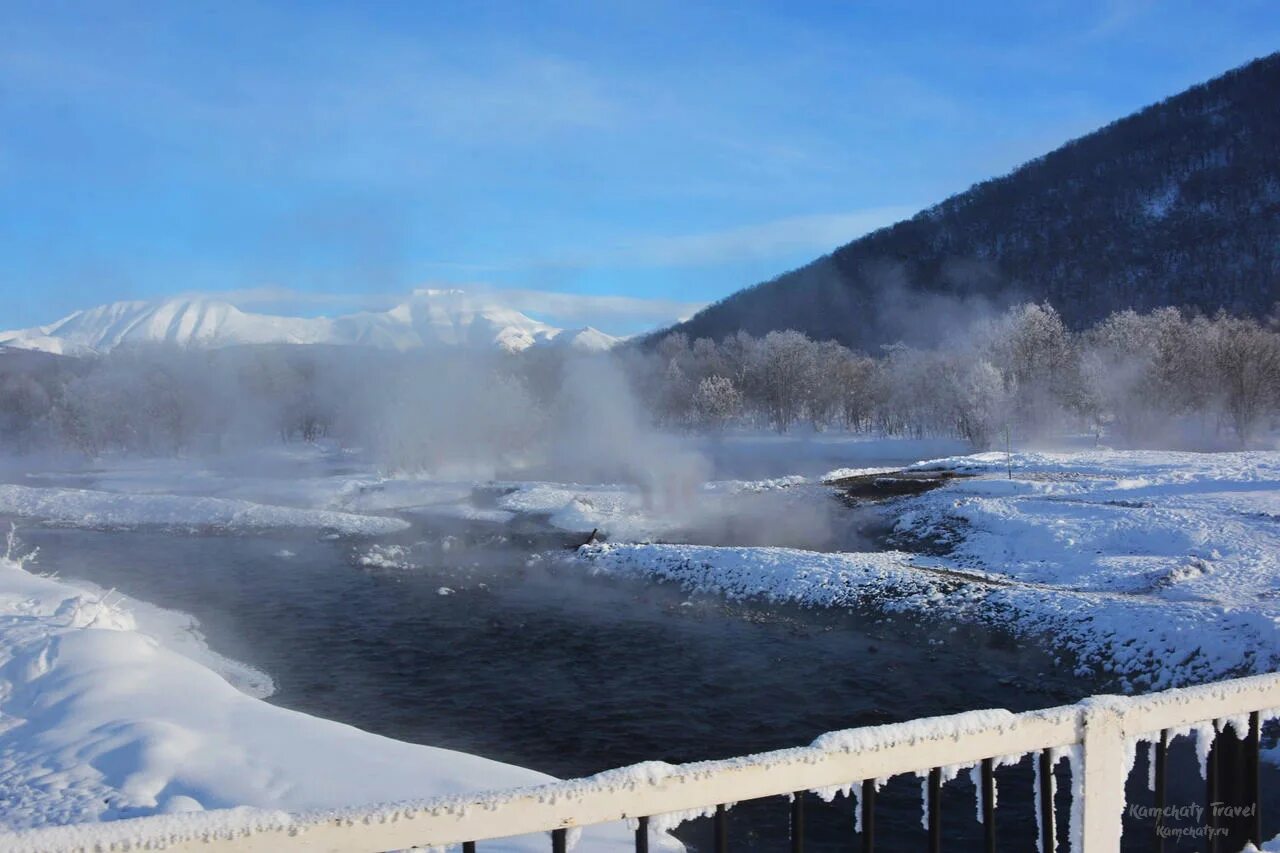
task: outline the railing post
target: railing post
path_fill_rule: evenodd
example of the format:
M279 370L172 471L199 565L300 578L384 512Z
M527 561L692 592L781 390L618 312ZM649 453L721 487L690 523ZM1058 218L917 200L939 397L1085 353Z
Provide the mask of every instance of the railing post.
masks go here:
M875 778L862 781L861 807L862 845L862 853L874 853L875 845L875 803L877 791Z
M984 853L996 853L995 798L996 792L994 776L994 760L990 758L984 758L981 763L980 783L981 783L982 818L984 831Z
M940 807L941 785L941 768L934 767L929 771L928 784L928 853L941 853L941 820Z
M1119 853L1122 828L1126 774L1124 733L1120 714L1105 701L1092 700L1081 703L1083 712L1083 810L1081 833L1083 853Z
M1057 853L1054 798L1055 792L1055 779L1051 749L1044 749L1037 755L1038 766L1037 771L1039 778L1039 801L1038 805L1040 816L1040 853Z
M1257 824L1259 809L1257 718L1261 715L1249 714L1249 731L1240 733L1234 726L1224 726L1215 741L1210 766L1215 772L1216 784L1212 799L1219 801L1221 811L1216 814L1210 812L1219 835L1213 839L1217 849L1231 853L1242 848L1259 836Z
M1155 754L1154 759L1155 765L1154 774L1155 788L1154 795L1156 811L1154 849L1155 853L1164 853L1165 849L1164 816L1166 806L1167 780L1167 757L1169 742L1169 733L1167 729L1161 729L1159 742L1155 746Z
M1247 772L1251 795L1251 801L1254 805L1249 835L1249 840L1257 846L1261 846L1263 841L1261 823L1261 791L1260 768L1261 731L1262 721L1261 712L1256 711L1250 714L1250 732L1247 740L1248 760Z
M791 837L791 853L803 853L804 849L805 824L804 817L804 799L805 791L798 791L793 794L791 805L791 823L790 827Z

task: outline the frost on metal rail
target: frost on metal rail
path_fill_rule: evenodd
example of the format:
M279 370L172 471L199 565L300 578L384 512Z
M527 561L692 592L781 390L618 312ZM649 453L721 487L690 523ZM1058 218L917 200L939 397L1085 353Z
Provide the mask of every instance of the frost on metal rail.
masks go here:
M677 765L648 762L580 779L480 795L383 805L342 811L294 814L239 809L33 830L0 836L0 850L21 851L169 850L174 851L381 851L417 847L483 849L484 840L549 831L549 850L566 851L576 828L621 820L632 821L637 851L648 851L650 835L693 816L714 815L716 850L730 849L728 804L775 796L789 797L792 851L804 850L804 803L809 794L831 800L838 791L854 795L850 829L860 834L863 851L875 849L875 792L888 777L912 773L921 777L930 850L941 845L940 803L943 784L968 767L979 792L986 847L993 851L996 843L995 768L1033 755L1040 853L1057 849L1052 768L1061 759L1069 760L1072 780L1071 849L1088 853L1119 850L1125 786L1139 742L1150 744L1157 808L1163 805L1166 748L1171 738L1194 733L1211 802L1222 785L1244 783L1256 801L1261 723L1280 714L1280 676L1274 673L1136 697L1098 696L1074 705L1017 714L992 710L828 733L807 746L732 759ZM1219 766L1220 734L1230 727L1236 748L1230 766ZM1260 830L1256 808L1244 833L1257 843Z

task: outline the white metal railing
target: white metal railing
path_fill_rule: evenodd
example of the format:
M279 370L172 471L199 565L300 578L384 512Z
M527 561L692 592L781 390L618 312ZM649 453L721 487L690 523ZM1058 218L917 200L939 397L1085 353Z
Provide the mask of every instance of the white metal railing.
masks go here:
M1192 731L1210 736L1229 721L1242 739L1247 726L1256 751L1259 721L1279 714L1280 675L1262 675L1136 697L1098 696L1073 705L1032 712L981 711L822 735L813 745L726 760L676 765L649 763L547 785L444 799L298 814L241 809L32 830L0 836L0 850L45 853L82 850L255 851L381 851L465 843L542 832L552 832L553 849L564 849L566 829L678 813L714 811L720 805L766 797L835 788L907 773L927 774L935 768L974 765L991 768L988 759L1035 754L1071 757L1079 802L1072 804L1078 818L1071 831L1086 853L1118 852L1127 778L1136 741ZM637 849L648 849L644 830L637 833ZM1053 776L1041 773L1040 785L1053 785Z

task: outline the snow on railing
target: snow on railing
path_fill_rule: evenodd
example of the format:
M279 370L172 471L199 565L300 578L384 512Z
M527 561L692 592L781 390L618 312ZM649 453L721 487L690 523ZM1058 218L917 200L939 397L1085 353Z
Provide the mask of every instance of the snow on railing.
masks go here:
M1231 839L1236 849L1261 839L1257 800L1258 755L1261 723L1280 714L1280 675L1263 675L1134 697L1098 696L1073 705L1016 714L991 710L834 732L819 737L812 745L725 760L676 765L648 762L579 779L485 794L303 814L238 809L41 829L0 836L0 848L16 851L91 851L158 849L173 851L381 851L417 847L477 849L478 841L549 831L551 851L566 851L577 828L627 819L635 830L635 850L648 851L650 836L692 817L713 816L717 851L729 849L728 804L775 796L790 797L792 851L804 850L804 799L811 793L829 801L839 792L854 795L854 818L865 852L875 848L875 792L891 776L913 773L921 777L930 851L941 845L940 796L943 783L972 767L988 851L996 849L996 767L1033 755L1040 853L1056 850L1053 767L1064 758L1070 765L1073 792L1068 834L1073 852L1119 851L1126 783L1140 742L1149 743L1156 814L1164 808L1166 750L1173 736L1195 734L1210 803L1224 790L1253 804L1241 838ZM1229 726L1233 731L1234 755L1219 735ZM1208 838L1215 838L1211 811Z

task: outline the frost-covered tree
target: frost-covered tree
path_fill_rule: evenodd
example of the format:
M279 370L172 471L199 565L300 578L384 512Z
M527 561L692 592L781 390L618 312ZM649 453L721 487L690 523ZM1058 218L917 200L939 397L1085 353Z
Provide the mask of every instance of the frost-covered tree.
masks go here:
M800 417L809 392L808 383L812 375L813 353L810 340L798 331L769 332L756 352L754 375L760 399L770 424L778 432L786 432Z
M833 341L811 343L809 362L809 374L804 384L807 393L806 404L809 419L815 430L822 431L832 424L842 412L846 394L842 384L848 376L843 365L853 357L845 347Z
M1079 392L1079 371L1071 336L1056 311L1049 305L1028 304L1016 307L987 325L979 333L986 338L988 359L1001 373L1012 402L1014 418L1029 432L1038 433L1053 423L1064 409L1072 408Z
M951 361L946 374L949 391L948 397L957 433L977 449L988 449L1003 425L1008 423L1009 397L1003 377L993 364L983 358L962 358Z
M876 362L872 359L849 352L834 365L834 381L839 393L840 411L847 429L857 431L869 429L877 404L875 382Z
M1266 414L1274 410L1280 398L1280 335L1263 328L1255 320L1225 316L1215 319L1210 348L1225 412L1242 447L1248 444Z
M743 404L742 396L729 378L717 375L705 377L699 383L692 400L695 423L717 432L741 414Z

